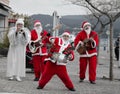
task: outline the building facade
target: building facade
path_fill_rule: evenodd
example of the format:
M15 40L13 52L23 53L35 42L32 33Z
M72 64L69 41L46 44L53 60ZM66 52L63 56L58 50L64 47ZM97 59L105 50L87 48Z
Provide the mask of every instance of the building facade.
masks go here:
M1 42L4 36L4 31L5 33L8 29L8 20L9 14L11 10L11 8L9 6L9 0L0 0L0 42Z

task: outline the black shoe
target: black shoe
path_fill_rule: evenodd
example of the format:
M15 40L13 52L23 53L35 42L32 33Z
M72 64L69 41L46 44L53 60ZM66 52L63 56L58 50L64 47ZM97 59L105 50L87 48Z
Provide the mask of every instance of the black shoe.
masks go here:
M95 81L90 81L91 84L96 84Z
M71 91L77 91L73 88L70 88L72 89L68 89Z
M80 79L79 83L80 82L83 82L84 80L85 79Z
M35 78L34 81L39 81L39 78Z
M43 87L38 86L37 89L43 89Z

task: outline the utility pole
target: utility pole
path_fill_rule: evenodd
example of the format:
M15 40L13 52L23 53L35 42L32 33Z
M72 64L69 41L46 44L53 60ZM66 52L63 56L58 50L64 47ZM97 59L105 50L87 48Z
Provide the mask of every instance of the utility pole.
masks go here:
M53 30L59 23L59 17L56 10L55 12L54 10L53 15ZM58 36L59 31L58 30L58 29L54 31L53 34L54 37Z
M120 32L118 37L119 39L119 59L118 64L118 68L120 68Z

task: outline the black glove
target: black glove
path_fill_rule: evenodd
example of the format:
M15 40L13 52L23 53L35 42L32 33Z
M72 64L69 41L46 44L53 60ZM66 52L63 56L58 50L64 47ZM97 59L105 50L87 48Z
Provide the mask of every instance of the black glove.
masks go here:
M16 37L18 33L16 31L15 35Z
M25 38L25 32L22 33Z
M49 33L46 35L49 37L52 35Z

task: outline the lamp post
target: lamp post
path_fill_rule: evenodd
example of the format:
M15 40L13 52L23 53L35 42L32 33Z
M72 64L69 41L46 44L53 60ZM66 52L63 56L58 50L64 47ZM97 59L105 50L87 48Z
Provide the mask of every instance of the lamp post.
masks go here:
M110 38L110 31L108 30L107 29L106 33L108 37L107 44L108 48L107 46L107 52L109 52L109 46L110 40L109 42Z
M118 68L120 68L120 32L118 37L119 39L119 59L118 64Z
M56 10L55 12L54 10L53 15L53 29L58 25L60 20L59 21L59 17ZM54 33L53 31L53 36L56 37L54 36L58 36L58 28L57 31L56 29Z

